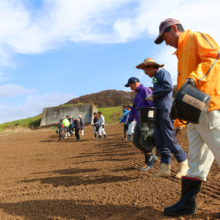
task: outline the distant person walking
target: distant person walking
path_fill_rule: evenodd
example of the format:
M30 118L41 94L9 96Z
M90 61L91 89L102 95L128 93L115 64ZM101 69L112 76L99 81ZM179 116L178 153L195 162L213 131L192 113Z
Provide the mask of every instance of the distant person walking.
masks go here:
M96 112L93 113L94 117L93 119L94 133L94 139L97 139L97 134L99 130L99 125L95 123L98 121L98 117Z
M102 116L102 112L98 112L99 120L94 124L99 125L99 136L97 140L98 140L102 137L101 135L103 132L104 137L107 138L107 137L104 126L105 126L105 119L103 115Z
M75 134L77 142L79 140L80 140L79 132L80 126L79 119L78 121L75 117L71 118L73 119L73 123L75 128Z
M72 137L73 135L73 131L72 133L73 129L72 124L73 123L72 118L71 116L68 116L68 119L70 123L69 128L69 132Z
M66 139L69 132L69 127L70 123L68 119L68 116L65 116L67 117L63 119L63 122L65 134L65 137ZM69 136L70 136L70 135L69 134Z
M122 120L118 123L123 123L124 138L124 140L127 140L127 132L126 132L128 129L128 125L126 123L127 113L126 115L127 110L125 105L123 105L123 117L119 119Z
M59 133L59 137L58 141L62 140L61 139L61 138L65 138L64 137L62 134L64 126L63 124L63 120L61 118L58 125Z
M134 133L135 120L133 121L128 124L127 135L127 140L124 141L126 142L130 142L131 138ZM125 124L129 123L128 122L129 115L131 110L131 106L127 105L129 106L126 106L126 109L128 113L127 116Z
M81 115L78 116L80 120L79 122L80 122L81 135L84 135L84 121Z

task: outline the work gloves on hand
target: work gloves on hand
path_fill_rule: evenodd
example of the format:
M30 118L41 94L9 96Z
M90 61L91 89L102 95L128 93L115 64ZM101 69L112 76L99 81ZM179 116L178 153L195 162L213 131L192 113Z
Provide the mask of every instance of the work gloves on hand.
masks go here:
M194 86L196 86L195 81L191 78L187 78L186 81L187 82L193 85Z
M182 130L183 128L183 126L178 126L180 127L174 127L174 130Z
M146 101L153 101L153 94L149 94L146 98Z

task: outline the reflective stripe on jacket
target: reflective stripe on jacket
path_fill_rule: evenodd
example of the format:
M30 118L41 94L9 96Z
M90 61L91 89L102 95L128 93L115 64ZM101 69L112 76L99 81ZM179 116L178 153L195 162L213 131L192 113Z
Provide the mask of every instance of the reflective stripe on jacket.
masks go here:
M178 73L177 82L178 90L185 83L187 78L191 78L195 81L197 88L210 95L211 97L211 103L208 111L220 109L220 61L219 59L220 49L216 42L208 35L203 33L197 32L192 32L191 30L187 30L180 35L178 42L178 48L175 53L178 59Z

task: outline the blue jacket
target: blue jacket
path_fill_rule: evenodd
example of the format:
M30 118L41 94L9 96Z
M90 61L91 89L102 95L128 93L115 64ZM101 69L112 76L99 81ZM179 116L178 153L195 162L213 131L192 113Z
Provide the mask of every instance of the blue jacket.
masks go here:
M129 115L130 111L125 111L127 112L123 113L123 120L125 117L125 122L123 123L126 123L128 115Z
M122 123L122 122L125 123L127 118L127 114L126 113L128 112L126 109L123 110L123 117L118 120L122 120L119 123ZM130 111L129 111L130 112Z
M152 93L151 89L148 88L143 86L144 85L140 84L137 89L137 94L135 96L134 102L131 109L128 120L128 122L132 122L135 118L135 120L138 124L140 122L139 118L139 114L137 109L143 107L152 107L152 103L151 101L147 101L144 99L142 98L145 98L150 94Z
M164 117L169 117L169 113L170 113L173 101L172 98L172 92L173 88L172 79L170 73L164 69L160 69L156 71L153 80L153 93L152 93L154 97L153 106L158 108L159 110L158 115L160 119Z

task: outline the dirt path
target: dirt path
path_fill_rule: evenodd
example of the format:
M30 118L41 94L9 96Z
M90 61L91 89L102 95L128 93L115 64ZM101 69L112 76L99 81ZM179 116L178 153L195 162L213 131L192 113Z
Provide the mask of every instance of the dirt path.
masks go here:
M149 172L141 172L136 169L144 165L144 156L130 143L123 142L122 137L122 125L116 125L106 125L106 131L109 138L98 141L93 139L93 127L85 127L85 134L80 142L76 142L75 138L71 137L63 141L58 142L58 137L53 130L40 130L31 132L12 134L8 135L0 134L0 148L1 152L0 163L0 219L52 220L56 219L97 220L122 220L183 219L217 219L217 214L220 210L220 191L219 193L220 184L219 180L220 174L220 169L215 162L208 177L208 181L204 184L197 200L199 207L199 214L192 216L184 216L177 218L171 218L164 216L162 211L165 206L171 205L180 198L181 181L174 178L178 169L176 160L172 157L172 177L166 178L151 178L152 175L160 170L159 162L155 163L154 169ZM186 152L188 143L185 129L178 134L178 141Z

